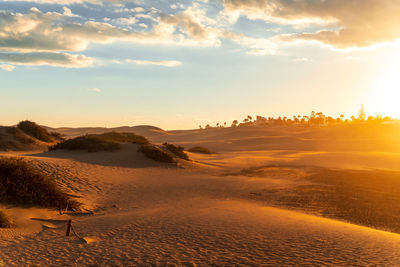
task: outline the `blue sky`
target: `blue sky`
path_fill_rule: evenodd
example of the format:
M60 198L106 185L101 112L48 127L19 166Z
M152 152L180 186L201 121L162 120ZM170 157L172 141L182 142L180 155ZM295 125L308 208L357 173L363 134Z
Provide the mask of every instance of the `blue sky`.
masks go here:
M0 1L0 92L2 103L0 107L0 125L12 125L23 119L28 119L51 126L108 126L151 124L167 129L197 128L199 124L204 125L244 118L247 114L269 116L307 114L314 109L336 117L342 113L348 116L356 114L361 104L365 104L368 113L400 117L400 109L394 99L399 96L400 84L396 70L400 68L399 27L400 5L388 0L380 1L367 0L361 3L355 0L341 1L334 0L316 1L307 0L289 1L278 0L162 1L57 0L13 1Z

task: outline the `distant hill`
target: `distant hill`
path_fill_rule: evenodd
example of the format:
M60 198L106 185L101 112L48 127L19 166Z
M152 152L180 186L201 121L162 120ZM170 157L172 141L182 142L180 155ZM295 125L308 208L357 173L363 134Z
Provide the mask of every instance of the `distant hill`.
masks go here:
M153 137L159 137L164 135L168 135L168 133L162 129L157 127L146 125L140 125L138 126L124 126L112 128L98 127L92 127L72 128L68 127L54 128L46 127L47 130L53 132L57 132L68 138L76 137L88 134L99 134L109 132L120 132L133 133L144 136L151 139Z

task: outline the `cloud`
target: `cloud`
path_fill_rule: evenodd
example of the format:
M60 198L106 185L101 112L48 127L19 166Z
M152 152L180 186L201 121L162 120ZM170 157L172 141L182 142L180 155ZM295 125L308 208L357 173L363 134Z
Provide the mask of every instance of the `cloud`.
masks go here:
M31 52L32 51L58 51L84 51L90 43L108 43L118 41L126 41L130 42L175 45L194 46L219 46L220 42L215 30L198 23L189 13L182 13L175 15L160 14L159 18L151 31L145 32L139 32L131 31L102 22L88 21L82 24L68 21L68 16L54 12L43 13L35 8L31 8L26 14L6 12L0 12L0 50L7 51ZM122 18L122 22L127 23L134 23L135 19L130 18L126 19Z
M132 16L133 17L123 18L125 17L121 18L119 18L112 21L114 21L120 24L127 25L132 25L137 23L137 18Z
M386 0L301 0L294 1L282 0L223 0L224 6L224 13L234 21L241 15L244 15L251 19L259 19L272 22L287 24L316 23L326 26L315 32L308 32L297 34L289 34L281 36L281 41L312 40L320 42L338 48L355 48L371 46L378 43L393 42L400 37L400 29L398 26L400 22L400 1Z
M254 38L246 36L242 34L233 33L228 31L224 31L221 35L225 38L230 40L248 49L247 54L252 55L256 55L260 56L267 55L275 55L279 47L277 43L272 40L268 38Z
M134 63L140 65L155 65L167 67L176 67L181 65L182 63L183 62L172 60L158 61L142 60L138 60L126 59L126 62L130 63Z
M97 92L95 93L100 93L101 91L101 89L97 88L89 88L88 91Z
M69 17L80 17L77 15L72 13L71 9L67 7L64 6L63 9L64 10L63 15Z
M84 51L90 43L100 43L105 44L117 41L123 41L144 44L152 44L207 47L220 45L218 33L216 29L203 25L198 19L194 18L193 10L173 15L159 14L159 17L155 19L155 23L150 31L131 31L103 22L87 21L83 23L71 22L70 18L73 14L69 8L64 7L64 14L53 12L43 13L36 8L31 8L26 14L0 11L0 51L7 52L0 55L0 60L17 64L34 65L43 65L73 67L86 67L92 65L94 60L81 55L73 55L66 52ZM136 17L120 18L120 23L136 23Z
M85 51L91 43L108 44L116 41L133 43L201 47L219 47L224 39L228 39L247 49L249 54L258 55L274 54L278 47L275 41L268 38L254 38L224 30L218 21L207 16L207 10L195 3L190 7L176 14L166 14L152 8L151 15L142 13L136 14L132 17L110 19L105 22L98 22L89 20L85 22L83 17L79 18L78 22L71 10L67 7L63 7L64 13L50 12L44 13L36 8L32 8L25 13L16 13L5 11L0 11L0 54L3 50L0 60L15 60L15 64L60 66L69 67L87 67L93 65L94 59L72 53ZM150 18L152 22L148 25L141 23L140 18ZM142 8L135 8L130 11L142 11ZM141 29L137 31L131 29Z
M18 65L41 66L50 66L72 68L82 68L92 66L95 60L92 58L87 57L83 55L75 55L66 53L44 52L23 53L7 52L0 52L0 62L4 63L8 63Z
M295 58L291 60L294 62L307 62L311 61L307 58L303 57L301 58Z
M16 0L2 0L2 2L28 2L42 4L51 4L68 5L77 4L88 3L93 4L100 5L104 2L101 0Z
M15 68L15 66L6 64L1 64L0 67L2 69L10 72L14 70Z

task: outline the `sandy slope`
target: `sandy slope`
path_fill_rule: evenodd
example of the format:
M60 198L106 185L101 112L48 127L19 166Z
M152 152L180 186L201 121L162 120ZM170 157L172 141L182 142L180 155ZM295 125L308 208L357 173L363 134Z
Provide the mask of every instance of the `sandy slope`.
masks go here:
M294 184L309 183L301 178L305 175L301 170L289 179L279 179L272 177L259 178L243 175L221 175L224 169L231 170L240 160L232 160L230 165L227 154L223 165L191 164L183 163L184 169L163 165L157 165L137 154L134 149L128 147L121 152L109 153L56 152L25 155L24 157L55 177L64 189L80 197L87 207L95 211L95 216L72 216L75 231L82 237L87 237L90 242L85 243L75 237L64 238L65 222L26 220L30 218L65 220L68 216L51 211L36 209L21 211L13 208L9 211L16 217L21 227L11 230L0 230L0 260L7 266L66 266L97 265L101 266L158 265L229 265L233 264L274 266L279 265L398 265L400 256L400 235L287 210L268 207L248 198L249 193L274 187L289 188ZM287 177L288 173L280 172L277 176ZM197 159L206 163L205 157L198 156Z

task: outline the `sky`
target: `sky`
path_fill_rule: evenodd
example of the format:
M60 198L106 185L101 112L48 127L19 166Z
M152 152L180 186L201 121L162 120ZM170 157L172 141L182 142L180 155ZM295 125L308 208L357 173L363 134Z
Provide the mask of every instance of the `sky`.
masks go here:
M117 0L40 0L22 1L0 0L0 125L13 125L27 118L40 124L56 127L153 125L166 129L190 129L206 125L241 120L248 115L279 116L307 115L314 110L332 116L343 114L347 117L357 114L363 103L368 115L400 116L400 0L199 0L195 1Z

